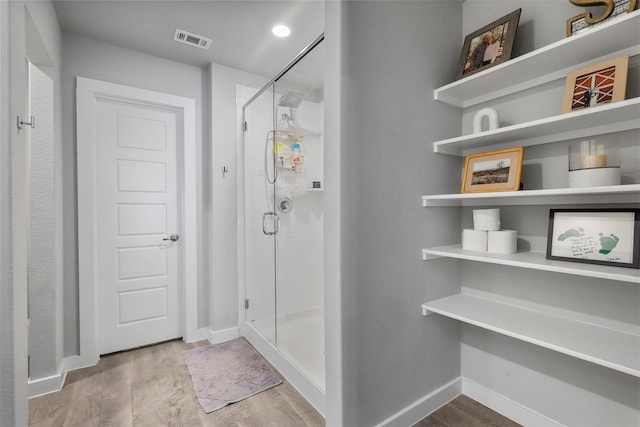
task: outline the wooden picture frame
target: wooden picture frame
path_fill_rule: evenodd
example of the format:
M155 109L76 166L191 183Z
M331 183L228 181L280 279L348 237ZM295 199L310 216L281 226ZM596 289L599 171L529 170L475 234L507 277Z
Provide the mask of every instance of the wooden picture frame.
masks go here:
M625 55L571 72L567 76L561 113L566 113L603 104L625 100L629 55Z
M498 19L478 30L466 36L464 42L458 65L456 79L459 79L491 67L510 59L513 45L522 9L518 9L505 16Z
M522 147L508 149L470 155L466 157L461 189L461 193L495 192L502 191L515 191L520 189L520 182L524 149Z
M547 259L640 269L640 209L550 209L547 242Z

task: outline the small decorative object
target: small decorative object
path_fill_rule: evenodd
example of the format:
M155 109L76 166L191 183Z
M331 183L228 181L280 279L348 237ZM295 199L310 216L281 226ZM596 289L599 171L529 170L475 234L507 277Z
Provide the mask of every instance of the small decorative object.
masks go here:
M473 221L475 230L482 230L486 231L493 230L500 230L501 223L500 218L500 211L499 207L494 209L473 209Z
M547 258L552 259L631 268L640 268L640 209L550 209L547 248Z
M470 229L464 229L462 236L462 249L465 250L481 252L487 252L488 231Z
M487 252L491 253L506 254L512 254L517 252L517 231L513 230L493 230L488 232Z
M524 149L520 147L509 149L477 154L466 156L465 165L461 189L461 193L468 193L502 191L514 191L520 189L520 181L522 166L523 153Z
M482 132L482 123L485 117L487 118L488 124L488 130L498 129L499 123L498 114L496 110L491 108L483 108L476 113L473 120L473 133L477 133Z
M510 59L515 36L520 16L521 9L517 9L509 14L466 36L458 65L457 78L458 79L493 66Z
M562 112L565 113L602 104L621 101L625 99L627 77L629 57L628 54L620 57L581 69L569 73L566 80L565 90L562 108Z
M567 20L566 33L567 37L574 35L597 24L625 13L629 13L635 10L637 0L568 0L573 4L580 7L597 6L606 6L606 10L599 16L594 18L590 11L585 12Z
M620 169L619 150L617 143L613 140L607 139L595 139L574 142L569 145L569 188L620 185L621 179Z

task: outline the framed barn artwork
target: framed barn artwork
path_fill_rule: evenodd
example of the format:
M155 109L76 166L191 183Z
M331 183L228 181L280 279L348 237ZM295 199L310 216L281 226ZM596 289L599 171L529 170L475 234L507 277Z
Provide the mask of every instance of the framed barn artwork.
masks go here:
M566 113L595 106L625 100L629 55L625 55L620 57L571 72L567 77L562 108L562 113Z

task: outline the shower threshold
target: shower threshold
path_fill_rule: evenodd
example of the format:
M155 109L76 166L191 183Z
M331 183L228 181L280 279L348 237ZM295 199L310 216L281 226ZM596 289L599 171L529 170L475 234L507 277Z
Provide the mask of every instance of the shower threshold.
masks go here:
M299 367L291 360L291 356L281 351L272 344L255 328L249 323L245 323L241 331L243 336L274 366L286 379L292 386L298 390L302 395L321 415L325 416L325 392L308 373Z

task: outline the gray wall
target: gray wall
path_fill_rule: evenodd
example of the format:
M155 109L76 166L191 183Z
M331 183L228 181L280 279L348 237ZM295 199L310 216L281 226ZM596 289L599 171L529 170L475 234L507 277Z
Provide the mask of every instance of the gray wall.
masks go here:
M239 119L237 115L236 96L236 84L260 88L270 79L217 64L210 64L211 94L211 139L212 143L211 158L211 204L207 210L211 224L211 253L210 260L211 276L209 325L214 332L238 326L238 286L237 229L238 219L237 190L237 151ZM222 166L228 166L229 173L222 174Z
M26 368L27 344L27 248L28 198L25 186L27 176L26 131L18 135L14 126L16 113L26 116L27 86L24 60L25 56L38 65L52 80L54 85L53 114L49 129L53 128L53 135L49 135L50 148L45 158L34 156L33 166L40 172L45 170L48 178L55 181L61 172L60 158L55 153L61 146L60 71L60 30L51 2L30 2L16 1L0 5L0 61L2 65L0 69L2 132L0 155L2 172L0 179L2 195L0 205L2 242L0 248L1 270L0 314L0 425L25 425L27 421L27 372ZM46 292L33 298L42 309L34 326L48 335L32 348L38 376L57 373L62 356L61 251L55 237L61 234L60 187L57 181L48 187L46 222L49 229L42 246L37 242L40 258L48 267L48 277L40 282Z
M61 33L53 7L50 2L28 2L26 26L26 49L29 60L49 79L47 91L53 91L41 98L37 87L31 87L31 114L41 118L39 126L29 132L31 137L30 170L30 218L29 301L30 332L29 345L31 381L58 374L63 355L63 314L62 249L62 187L61 183L62 169L61 158L62 134L61 124L62 120L60 91L61 59ZM47 101L52 103L48 105L42 105Z
M422 317L421 303L457 292L459 288L458 262L454 260L421 261L420 248L458 242L460 218L457 210L447 208L427 210L421 207L421 195L459 191L460 158L433 154L431 142L460 131L461 111L433 102L432 89L450 81L455 71L462 33L461 3L448 1L415 2L411 1L376 2L355 1L343 3L341 30L341 62L340 206L342 337L342 421L345 426L366 426L373 425L400 411L460 375L459 323L437 316ZM331 179L327 177L329 195Z
M328 398L339 401L342 425L372 425L396 413L459 375L551 418L570 425L638 425L640 410L640 381L636 378L438 316L420 317L419 303L458 292L462 283L471 292L491 292L499 296L572 310L579 316L596 315L637 328L638 287L623 283L489 266L451 260L419 261L420 247L459 242L459 230L470 225L471 208L420 208L420 194L458 193L462 160L432 153L431 141L470 132L472 117L479 108L495 107L507 123L519 123L558 113L564 85L563 79L529 92L508 97L462 111L432 102L432 89L451 82L464 36L521 6L523 10L513 55L517 56L564 38L565 20L584 11L564 1L506 1L466 0L463 4L450 2L345 2L337 13L328 8L327 19L341 19L332 23L340 40L340 80L334 89L340 95L340 117L327 117L340 125L340 282L340 298L330 295L342 308L340 333L341 358L327 350L339 366L342 395L329 391ZM523 179L529 188L566 187L566 142L527 149ZM544 241L549 206L503 208L503 225L533 236L534 241ZM625 183L639 182L638 131L617 133L623 150ZM638 96L637 67L630 70L628 97ZM328 368L328 384L334 381Z
M631 426L640 423L640 379L471 326L462 326L462 375L468 379L565 425L604 425ZM640 295L636 284L595 279L513 268L496 268L489 265L467 262L462 264L462 282L468 292L480 292L511 299L524 306L532 303L570 311L573 316L587 317L593 315L637 329ZM508 1L467 0L464 4L463 36L521 6L522 13L514 50L514 57L565 38L565 21L584 11L566 1ZM559 114L564 88L564 78L534 89L465 109L463 121L463 133L470 133L473 115L479 108L492 107L498 111L501 121L514 124ZM522 181L527 189L567 187L567 141L525 148L525 158ZM572 206L501 207L503 228L517 230L534 246L545 242L549 207L559 208ZM638 183L640 166L639 133L635 130L615 134L622 146L624 183ZM638 66L630 70L627 97L637 97ZM462 216L462 227L471 227L471 208L464 208Z
M197 213L197 228L200 232L201 239L198 243L198 328L209 326L208 298L208 281L209 277L208 258L208 223L203 209L210 205L209 166L209 76L206 70L70 34L64 33L63 40L62 94L64 125L64 222L65 238L64 242L65 264L65 356L79 354L78 334L77 222L76 168L75 149L75 92L76 76L85 77L192 98L196 104L196 134L197 156L200 161L197 170Z
M26 384L21 388L16 388L15 371L20 367L16 365L15 357L14 328L14 305L13 286L14 280L13 263L14 257L12 245L13 233L12 221L11 176L11 145L14 129L7 125L13 115L13 111L10 101L11 84L10 75L10 21L10 5L3 1L0 5L0 159L0 425L11 425L18 420L27 421L27 412L26 405L20 403L26 398Z
M56 374L62 358L62 325L56 322L62 307L57 305L56 274L59 270L56 265L56 245L55 206L56 198L53 156L55 148L51 142L54 128L53 81L37 67L30 67L30 114L36 117L38 127L29 130L30 138L30 178L29 275L29 312L30 326L29 341L30 357L29 371L31 380Z

